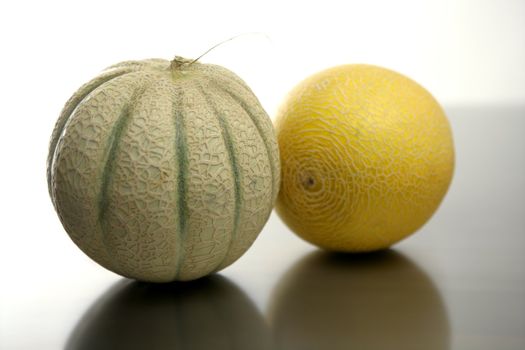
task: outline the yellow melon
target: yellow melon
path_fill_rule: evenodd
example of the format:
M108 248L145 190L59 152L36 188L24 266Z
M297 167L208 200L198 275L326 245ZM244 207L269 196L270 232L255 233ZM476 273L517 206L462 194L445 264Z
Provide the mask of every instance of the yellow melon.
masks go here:
M454 166L454 150L451 129L443 110L429 92L412 80L394 71L371 65L342 65L318 73L305 80L292 90L279 110L275 123L280 152L282 169L281 188L276 207L278 213L285 223L302 238L325 249L354 252L376 250L388 247L419 229L436 211L450 184Z

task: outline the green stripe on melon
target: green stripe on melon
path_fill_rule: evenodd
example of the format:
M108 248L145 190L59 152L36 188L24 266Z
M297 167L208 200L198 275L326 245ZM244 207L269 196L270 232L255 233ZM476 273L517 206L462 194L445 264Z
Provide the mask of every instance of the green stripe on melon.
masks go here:
M173 110L175 125L176 136L175 138L176 156L178 163L178 176L177 197L178 219L179 217L178 235L177 242L178 252L176 270L174 277L176 279L179 277L182 266L183 258L183 244L186 234L187 236L186 223L186 215L187 211L186 202L186 184L185 175L187 172L188 155L187 154L185 134L184 119L183 112L179 109L181 98L178 104L173 104Z

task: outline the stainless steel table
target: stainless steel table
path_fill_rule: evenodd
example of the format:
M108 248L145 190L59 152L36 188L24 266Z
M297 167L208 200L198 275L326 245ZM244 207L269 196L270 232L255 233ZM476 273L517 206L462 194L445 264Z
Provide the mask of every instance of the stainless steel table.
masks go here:
M33 219L15 215L3 227L4 238L2 264L0 349L272 349L474 349L525 349L525 107L447 107L454 133L457 153L457 166L451 189L436 215L416 234L384 252L355 256L323 252L297 238L273 215L253 247L236 263L218 274L192 283L157 286L129 281L102 269L82 254L63 231L47 196L43 167L36 168L34 177L43 180L35 184L34 193L25 202L28 210L39 213Z

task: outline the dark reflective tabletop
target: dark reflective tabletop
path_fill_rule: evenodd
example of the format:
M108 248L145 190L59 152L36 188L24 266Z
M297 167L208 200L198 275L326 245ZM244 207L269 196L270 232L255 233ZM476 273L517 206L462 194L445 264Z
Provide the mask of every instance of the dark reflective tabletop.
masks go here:
M348 255L323 252L297 238L273 215L254 245L240 260L220 273L189 283L154 285L127 280L104 270L84 256L67 237L54 213L45 189L45 179L29 208L41 212L37 220L18 223L6 228L10 233L10 249L3 249L4 277L0 290L1 318L0 349L325 349L437 349L525 349L525 161L525 107L452 107L447 110L454 132L457 155L456 171L450 191L436 215L418 233L386 251L363 255Z

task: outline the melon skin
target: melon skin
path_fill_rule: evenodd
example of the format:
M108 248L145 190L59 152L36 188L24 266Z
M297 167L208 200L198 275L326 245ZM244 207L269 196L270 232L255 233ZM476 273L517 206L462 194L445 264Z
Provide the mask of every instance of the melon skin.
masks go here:
M453 134L445 112L436 99L423 87L413 80L399 73L382 67L364 64L347 64L326 69L312 75L298 84L286 97L275 118L275 126L279 144L282 170L281 177L282 185L276 205L276 212L287 226L302 239L325 250L354 253L375 251L388 248L413 234L429 221L441 204L452 181L455 163Z
M280 183L279 154L274 130L270 119L249 87L232 72L220 66L204 64L178 57L172 61L157 59L123 62L108 68L77 91L66 104L57 122L51 138L47 167L48 186L51 198L63 226L76 245L97 263L118 274L143 281L160 282L195 279L222 269L237 260L252 244L268 219L277 195Z

